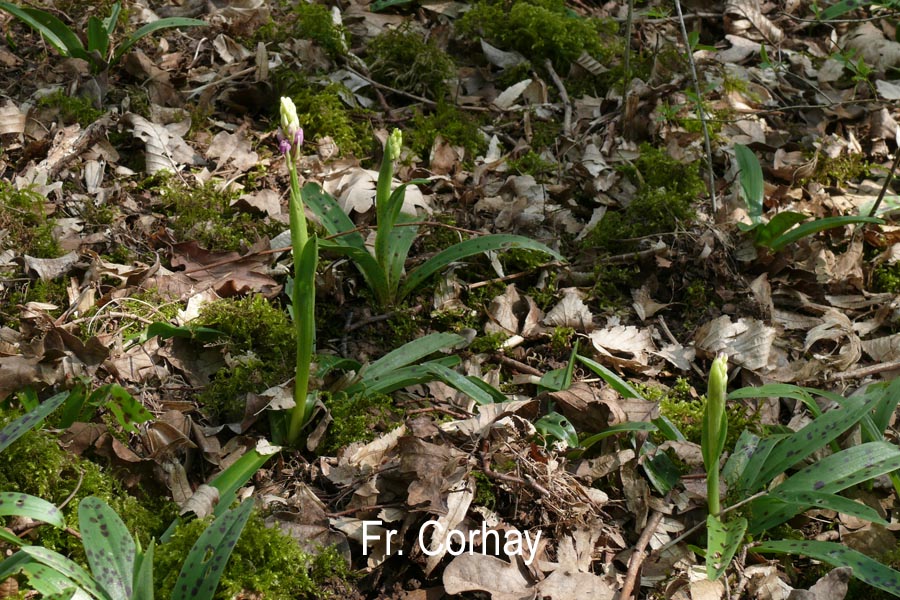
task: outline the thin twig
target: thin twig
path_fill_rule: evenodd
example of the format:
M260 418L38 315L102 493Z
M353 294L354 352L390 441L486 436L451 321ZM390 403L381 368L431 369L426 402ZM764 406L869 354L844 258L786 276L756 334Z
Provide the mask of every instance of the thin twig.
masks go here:
M626 600L631 597L632 592L636 585L640 569L647 555L644 551L650 540L657 529L663 517L663 513L654 510L651 515L640 537L637 542L629 560L629 567L623 585L619 594L619 600Z
M466 287L469 291L495 283L500 283L522 278L537 270L553 267L562 267L564 264L557 261L554 261L538 265L529 270L496 278L481 281L466 285Z
M402 313L415 314L422 310L422 305L415 305L417 306L402 310L397 310L367 318L352 324L345 327L345 333L350 333L366 326L387 320L402 312Z
M363 79L375 87L401 95L433 107L437 106L437 102L399 89L388 86L378 82L348 66L344 67L352 73ZM457 109L481 112L490 112L491 109L487 107L457 105Z
M570 137L572 128L572 108L567 91L563 82L553 67L552 63L549 58L545 60L545 67L549 73L560 94L560 98L564 106L563 133L565 137Z
M675 0L675 4L682 34L684 39L687 55L696 96L696 104L704 138L705 148L707 158L709 182L709 190L713 215L717 214L717 203L715 185L715 177L710 137L706 117L706 112L703 106L702 98L702 94L696 67L682 10L680 0Z
M525 363L499 353L495 353L494 356L499 362L516 370L521 373L542 377L544 373L537 369Z
M653 553L658 556L660 554L669 548L680 542L707 524L705 520L692 527L676 538L667 543ZM740 507L756 499L768 494L768 491L761 491L735 504L721 510L719 514L723 515Z
M891 371L900 369L900 361L891 361L854 369L851 371L847 371L833 374L824 380L827 382L831 382L848 379L857 379L873 375L887 371Z

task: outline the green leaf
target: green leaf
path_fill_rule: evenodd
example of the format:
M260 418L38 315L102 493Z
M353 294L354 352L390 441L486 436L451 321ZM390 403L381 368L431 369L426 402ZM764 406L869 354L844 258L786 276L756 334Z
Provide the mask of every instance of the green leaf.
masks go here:
M486 391L471 378L465 376L439 363L433 361L421 365L433 378L441 381L468 396L478 404L493 404L495 400L495 396Z
M103 20L103 25L106 31L107 37L111 37L115 30L116 29L121 11L121 2L116 2L112 7L109 16ZM103 53L104 58L107 56Z
M496 234L465 240L440 252L409 273L398 293L398 300L403 298L421 285L430 277L458 260L486 252L519 248L540 251L545 253L560 261L565 260L560 254L541 243L526 237L516 235Z
M775 488L767 495L752 502L750 507L753 517L751 524L751 533L756 534L778 525L815 504L785 503L784 498L799 502L801 494L812 492L823 494L834 494L862 482L867 481L900 468L900 449L886 442L869 442L828 456L794 474ZM810 498L821 502L821 497L814 494ZM855 507L843 507L850 510Z
M889 525L873 508L845 497L830 493L814 491L779 491L771 495L788 504L798 506L798 512L814 507L815 508L833 510L842 514L884 525Z
M151 539L150 544L145 552L139 552L136 558L134 584L135 591L131 600L154 600L153 554L154 555L155 540Z
M711 580L716 580L723 575L733 558L742 541L747 529L748 523L745 518L739 517L723 523L717 515L707 515L707 550L706 559L707 577Z
M895 596L900 596L900 572L896 571L857 551L835 542L789 540L766 541L752 548L753 552L767 553L777 553L803 555L826 563L836 567L848 567L852 569L854 577L874 587L885 591Z
M83 499L78 506L79 525L87 558L96 582L104 588L111 600L130 600L133 590L132 580L134 573L136 549L135 543L125 525L116 513L101 499L92 496Z
M586 366L599 376L618 393L626 398L644 399L640 392L612 371L601 364L586 357L578 355L576 359Z
M852 224L861 224L866 223L883 224L884 220L876 217L854 216L838 216L819 219L806 223L795 228L780 236L768 245L774 252L778 252L786 246L803 238L828 229L841 227Z
M380 305L385 306L390 304L391 293L386 274L380 265L367 249L336 243L331 240L322 239L318 242L321 249L330 251L350 258L363 276L368 286L374 293Z
M457 334L451 333L433 333L410 342L392 351L374 362L363 367L360 372L360 377L364 380L373 380L384 376L399 368L412 364L436 352L453 348L465 343L465 338Z
M761 166L754 152L744 145L735 143L734 150L740 173L740 182L744 198L748 208L748 213L754 226L759 223L763 212L764 190L764 181Z
M418 233L418 226L396 226L401 224L415 222L417 217L401 214L397 219L389 234L382 238L376 237L376 244L379 239L385 239L385 246L382 265L382 270L386 273L388 282L390 305L395 304L396 296L403 274L407 258L411 247ZM379 232L381 232L381 224L379 224Z
M181 17L172 17L170 18L165 18L146 24L133 33L123 44L116 49L111 63L115 64L121 57L125 53L138 41L144 37L152 33L163 29L184 27L207 26L206 22L201 20Z
M369 375L362 377L360 381L352 386L347 388L346 392L351 395L359 393L375 393L388 394L392 392L409 386L424 383L435 379L430 369L430 364L438 364L449 368L458 365L461 359L456 355L451 355L443 358L434 360L422 365L413 365L400 367L376 376Z
M49 598L69 598L75 600L90 600L90 596L72 580L47 566L37 562L31 562L24 564L21 570L28 578L29 585L42 595L45 600Z
M106 406L115 416L119 425L128 432L137 434L141 432L134 424L144 423L153 419L152 414L124 388L118 384L113 383L102 386L92 394L90 398L109 396Z
M258 448L251 449L213 479L209 484L219 490L220 500L214 511L215 516L221 516L235 500L237 490L244 486L259 469L281 449L276 446L270 446L266 454L261 453Z
M357 227L332 196L323 191L319 185L311 182L304 185L301 191L301 196L303 203L324 228L330 236L340 236L328 241L334 244L353 247L368 252L363 236L358 232L354 231ZM353 231L345 235L338 235Z
M81 41L73 31L55 16L42 10L30 8L22 8L7 2L0 2L0 9L8 12L40 33L62 56L79 58L91 62L90 56L85 50Z
M781 235L795 225L808 219L808 216L794 211L784 211L777 214L767 223L761 224L755 229L754 240L756 245L770 248L774 239Z
M91 16L88 21L87 33L88 43L87 50L89 53L96 52L100 59L105 61L109 47L109 36L101 20L95 16Z
M870 397L861 399L853 406L847 406L827 412L801 429L778 443L769 456L755 480L753 488L767 484L776 476L784 472L817 450L823 447L854 425L875 406L878 398Z
M24 546L18 553L24 553L69 579L95 597L104 600L113 600L106 592L92 577L88 572L75 562L58 553L40 546ZM0 573L4 572L0 562Z
M62 392L53 396L31 411L16 419L10 423L0 431L0 453L23 435L43 421L43 419L64 403L68 396L68 392Z
M645 440L641 447L641 456L640 463L650 482L659 493L663 495L668 494L680 481L681 473L666 453L657 451L657 447L649 440Z
M402 6L413 3L414 0L376 0L370 4L369 9L373 12L379 12L388 8L398 6Z
M191 549L181 569L171 597L172 600L212 600L224 569L250 515L253 507L253 501L249 499L236 508L225 512L204 530Z
M55 505L40 498L19 492L0 492L0 516L13 516L26 517L47 523L61 529L66 527L62 513ZM21 544L21 540L15 539Z
M602 431L588 437L581 441L581 447L586 450L601 441L615 434L629 432L652 432L658 429L654 423L650 422L626 422L619 424L613 425L607 428Z
M571 448L577 448L579 444L577 432L571 422L563 415L555 411L553 411L538 419L534 424L535 428L541 435L563 441Z
M828 7L818 15L818 18L823 21L833 20L861 7L865 5L859 0L842 0Z

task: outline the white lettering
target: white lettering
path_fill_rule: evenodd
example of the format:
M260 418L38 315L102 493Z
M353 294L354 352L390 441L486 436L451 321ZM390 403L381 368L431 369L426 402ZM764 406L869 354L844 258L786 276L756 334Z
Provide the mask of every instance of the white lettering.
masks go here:
M363 522L363 556L367 555L369 543L374 542L380 539L380 535L376 534L374 535L370 535L368 530L369 526L381 526L383 522L380 520L371 521L365 520Z
M520 555L522 550L521 533L516 530L510 530L505 533L506 541L503 551L507 556Z
M439 522L434 520L428 520L420 529L418 539L419 546L423 553L428 556L434 556L443 552L443 544L439 544L433 551L425 541L425 531L430 527L436 530L437 535L440 535L442 528Z
M533 545L531 542L531 538L529 532L525 531L525 539L528 544L529 549L530 553L530 558L524 560L525 566L530 566L535 558L542 532L538 530L535 535Z

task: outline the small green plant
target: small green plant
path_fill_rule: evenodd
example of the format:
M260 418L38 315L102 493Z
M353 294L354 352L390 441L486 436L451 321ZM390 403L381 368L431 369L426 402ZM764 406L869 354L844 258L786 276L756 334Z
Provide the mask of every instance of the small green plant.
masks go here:
M153 542L143 551L131 536L119 516L101 498L87 497L79 505L79 519L80 531L91 572L64 556L40 546L25 546L0 564L0 577L5 578L20 571L26 573L35 589L45 595L66 593L64 597L71 598L76 594L101 600L153 600ZM211 600L218 585L219 579L235 543L239 537L253 505L251 500L239 507L225 512L208 527L196 542L181 569L171 598L175 600L198 599Z
M693 204L705 190L705 185L700 177L696 162L686 165L668 156L665 150L645 144L641 146L641 155L630 165L622 168L622 172L635 182L638 188L637 195L624 210L607 212L603 219L585 238L585 245L620 252L633 247L635 242L627 242L623 245L622 241L655 234L675 231L679 224L690 222L695 216Z
M114 4L108 17L102 20L94 16L90 17L87 27L87 47L76 33L54 15L39 9L28 7L22 7L6 2L0 2L0 9L9 13L41 34L62 56L82 59L90 63L93 73L99 73L105 71L118 62L121 58L137 41L150 34L163 29L196 26L206 26L205 22L200 20L180 17L164 18L147 24L137 30L116 47L112 46L112 38L119 20L121 9L120 3Z
M67 95L61 88L54 92L40 98L38 105L44 107L58 108L60 120L67 125L74 123L78 123L84 128L95 122L104 113L92 105L91 100L85 97Z
M309 393L310 368L315 345L315 277L318 260L318 239L316 235L308 236L304 204L298 177L297 168L303 136L295 106L291 98L281 97L281 126L280 149L285 158L290 175L290 200L289 213L294 272L291 298L292 302L292 314L296 335L296 361L294 389L294 407L290 412L286 439L289 444L296 444L301 432L311 418L315 404L315 396Z
M407 185L427 183L427 180L415 180L391 190L395 160L399 157L402 143L401 130L394 130L388 140L376 186L375 204L377 228L373 255L365 245L365 241L350 218L342 210L336 200L314 183L305 184L302 193L303 201L327 232L332 239L319 241L323 249L349 257L359 270L381 307L395 306L434 274L456 261L482 253L513 248L524 248L543 252L563 261L562 256L545 245L523 236L498 234L469 239L443 250L409 273L404 273L405 265L411 247L417 236L418 228L416 217L401 212Z
M0 230L6 230L4 247L14 247L17 251L39 258L54 258L62 254L57 237L53 231L55 220L48 217L45 212L46 198L29 188L18 190L10 183L0 180Z
M446 95L448 88L447 81L454 75L455 67L449 56L435 45L433 41L424 41L420 35L405 27L386 31L370 41L367 48L367 54L370 72L374 79L393 88L417 95L436 99Z
M618 55L619 47L604 46L601 40L613 39L618 27L611 21L583 18L568 10L563 0L517 0L510 2L502 2L498 0L480 0L460 19L457 26L464 35L475 39L481 37L505 50L515 50L527 56L537 65L541 65L545 59L550 59L557 70L566 70L584 51L599 60L610 60Z
M767 222L762 221L764 194L764 182L762 170L758 159L752 149L737 143L734 147L736 159L739 167L741 188L751 222L750 224L738 223L738 228L745 233L752 234L755 244L777 252L789 245L819 232L852 224L873 223L880 224L885 221L877 217L855 216L839 216L823 218L800 224L808 218L805 214L792 211L784 211L777 214Z

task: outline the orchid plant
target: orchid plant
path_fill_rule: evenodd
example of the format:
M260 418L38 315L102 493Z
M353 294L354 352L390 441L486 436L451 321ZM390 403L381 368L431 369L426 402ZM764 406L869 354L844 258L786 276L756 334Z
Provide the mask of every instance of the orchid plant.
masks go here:
M284 156L290 176L290 190L289 213L294 272L292 297L293 307L292 313L297 342L294 394L295 407L290 411L286 439L289 444L295 444L299 438L302 430L311 417L315 404L315 397L309 394L310 370L315 342L315 276L318 260L318 241L316 235L309 236L297 170L303 138L303 133L294 103L289 97L281 97L281 130L279 134L279 148Z

